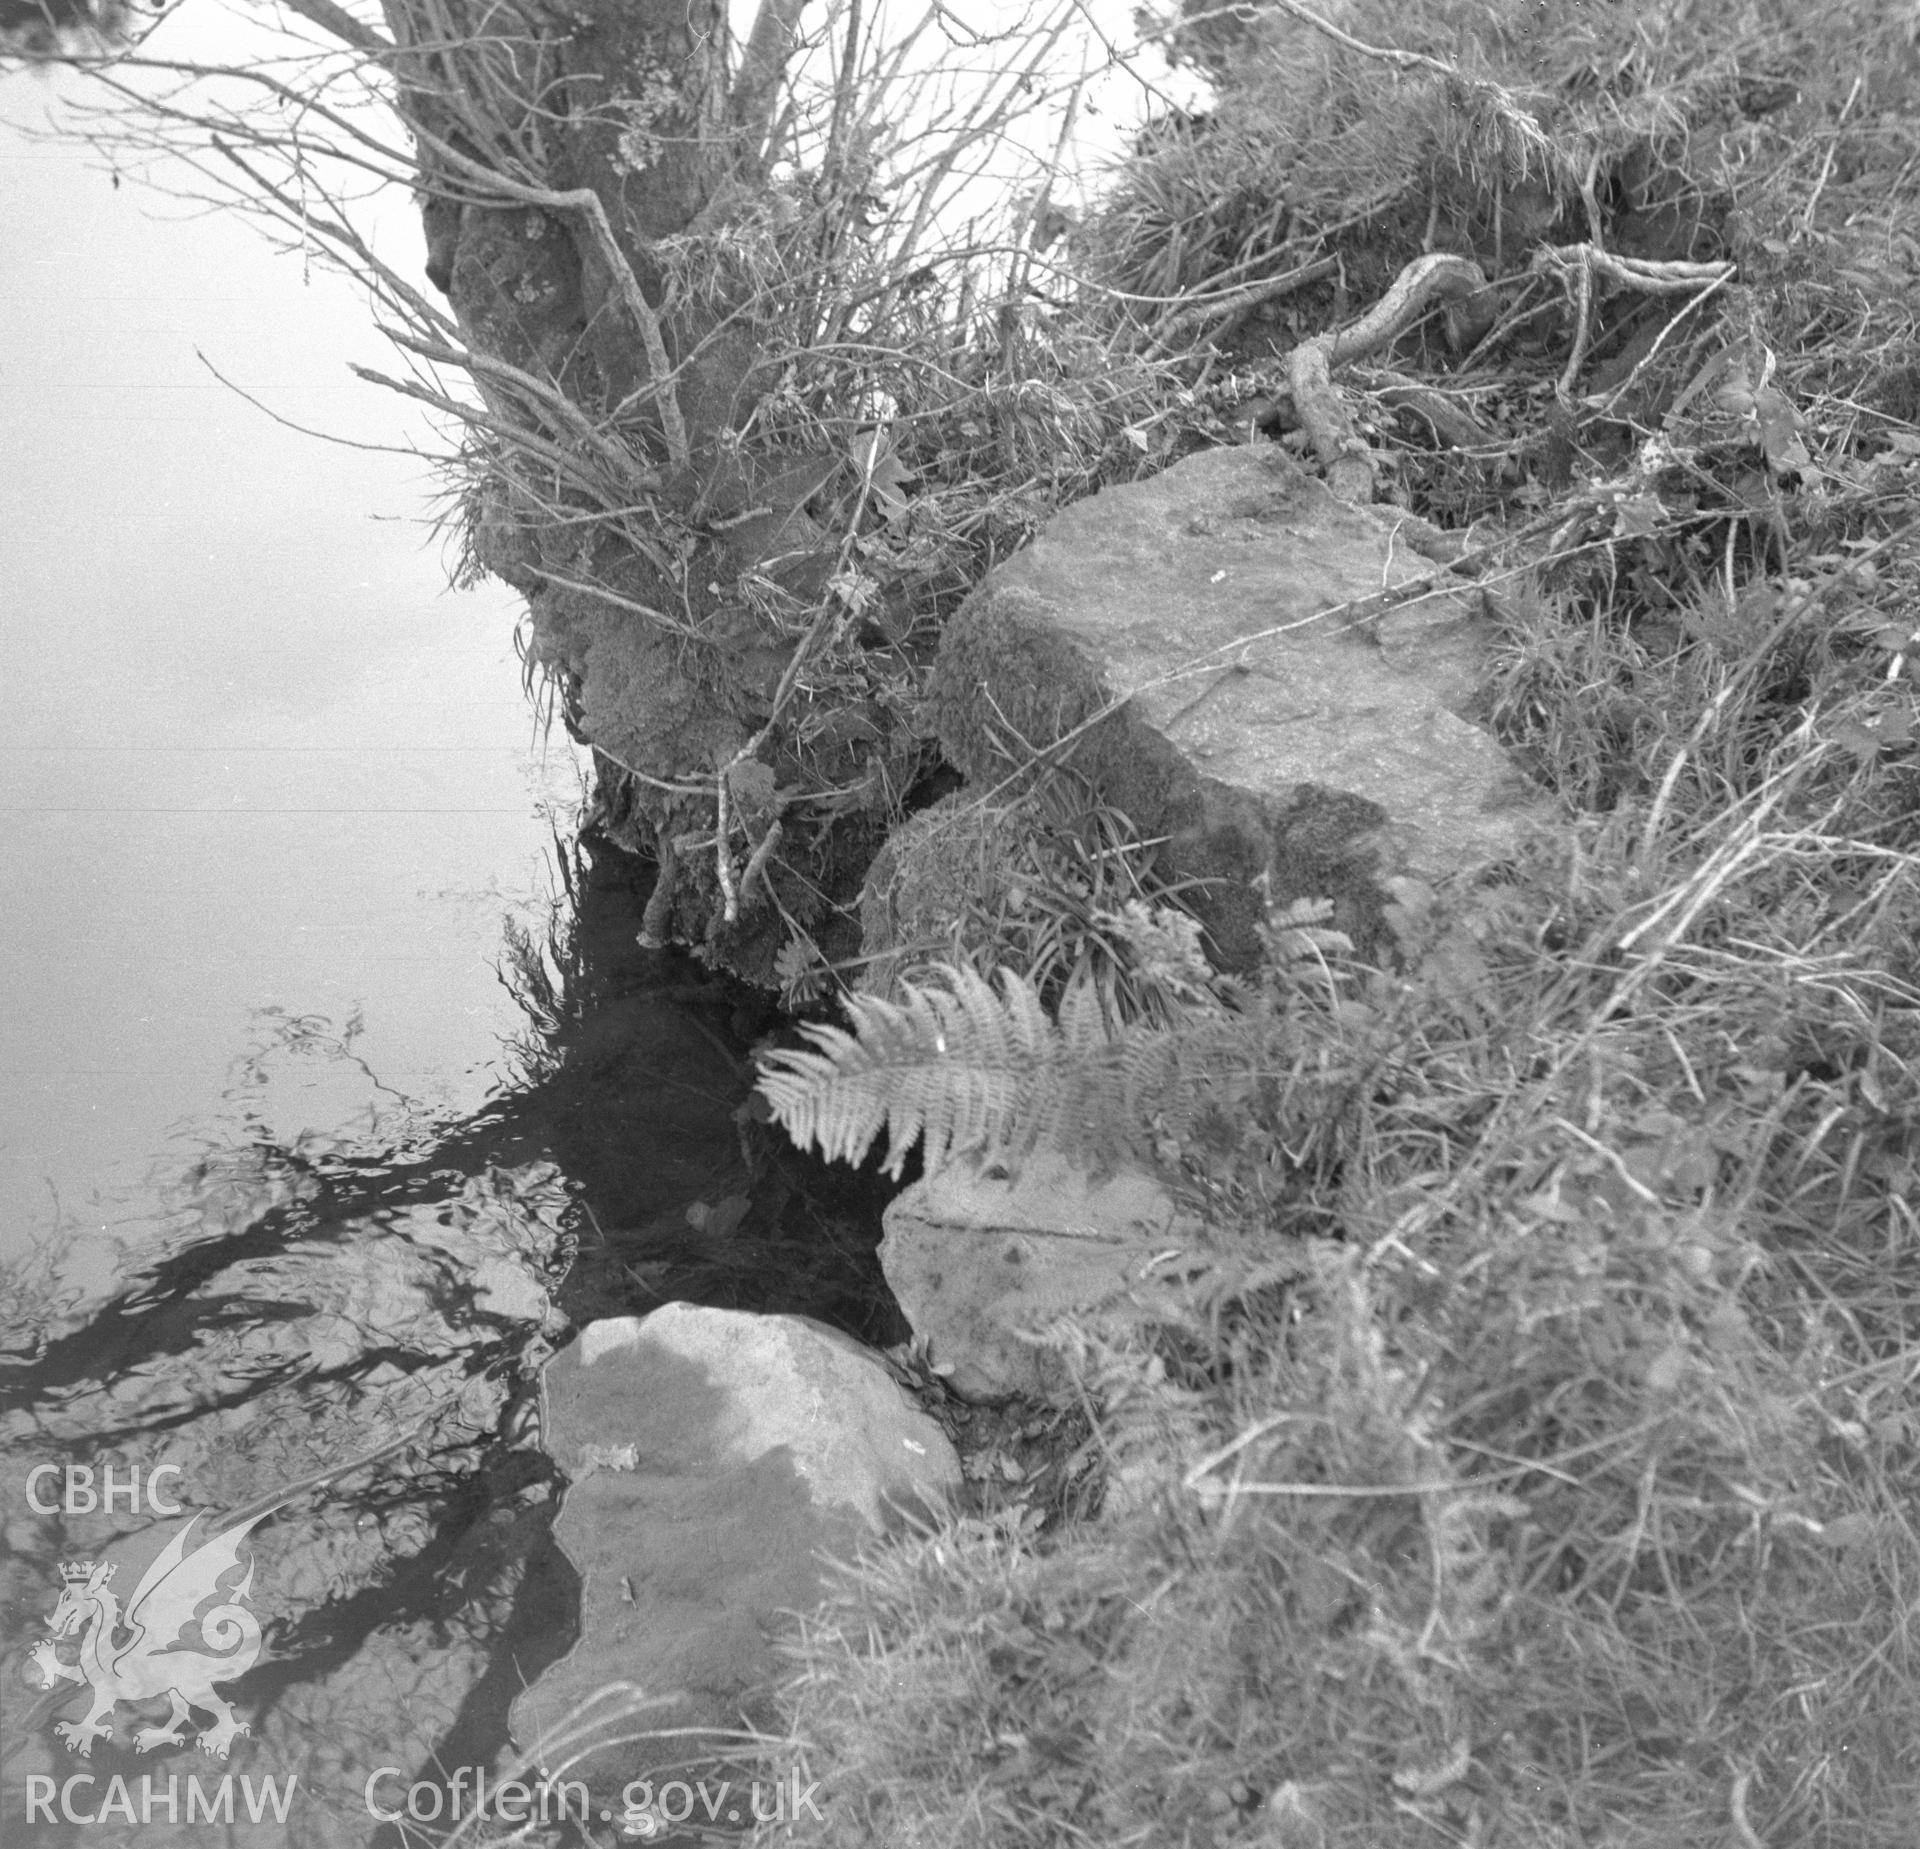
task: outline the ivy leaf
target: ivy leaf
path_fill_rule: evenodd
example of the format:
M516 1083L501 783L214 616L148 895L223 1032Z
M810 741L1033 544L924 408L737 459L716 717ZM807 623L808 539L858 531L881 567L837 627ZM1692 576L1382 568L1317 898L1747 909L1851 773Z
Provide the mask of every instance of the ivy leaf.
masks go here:
M856 437L850 447L850 456L868 487L870 498L889 526L898 526L910 512L906 489L915 477L902 463L890 434L884 431L873 431Z
M878 582L872 577L853 568L849 568L836 574L830 582L829 589L848 611L856 615L862 614L878 597L880 590Z
M1667 511L1657 495L1642 493L1624 497L1615 505L1616 528L1619 536L1626 538L1652 538L1658 535L1667 523Z

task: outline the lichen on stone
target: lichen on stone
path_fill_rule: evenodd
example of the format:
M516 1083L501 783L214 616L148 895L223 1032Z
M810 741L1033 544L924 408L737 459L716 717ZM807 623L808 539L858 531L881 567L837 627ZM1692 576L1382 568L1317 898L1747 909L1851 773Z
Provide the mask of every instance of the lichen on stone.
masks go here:
M642 71L636 95L615 99L611 106L626 120L617 137L610 165L624 176L644 173L660 158L664 145L662 137L655 132L657 124L680 108L681 101L677 88L665 69L655 66Z

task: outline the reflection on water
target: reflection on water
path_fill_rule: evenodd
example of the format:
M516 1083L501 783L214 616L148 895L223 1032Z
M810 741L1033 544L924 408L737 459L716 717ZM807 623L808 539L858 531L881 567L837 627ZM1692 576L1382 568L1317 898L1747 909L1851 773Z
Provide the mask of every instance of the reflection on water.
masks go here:
M544 944L519 936L507 978L530 1022L519 1056L528 1081L473 1122L487 1146L551 1154L579 1189L584 1215L577 1261L561 1299L572 1318L644 1312L674 1298L722 1307L812 1314L878 1346L904 1339L906 1327L880 1284L874 1252L884 1191L874 1179L803 1158L749 1107L752 1045L776 1018L766 997L707 976L687 957L641 949L635 942L652 872L609 850L572 869L573 905L559 909Z
M357 1131L274 1141L254 1105L276 1061L359 1062L355 1023L270 1015L237 1071L228 1119L170 1185L164 1218L108 1288L88 1294L46 1246L10 1268L0 1309L0 1471L5 1474L3 1811L8 1842L205 1842L215 1831L188 1803L215 1802L228 1776L236 1841L336 1844L399 1840L368 1812L367 1779L383 1775L390 1793L461 1767L499 1769L512 1697L571 1644L576 1587L547 1530L559 1485L537 1442L537 1367L578 1323L675 1299L817 1314L873 1342L903 1333L877 1280L875 1184L808 1165L746 1108L760 1004L677 957L637 949L644 873L621 857L561 854L568 896L543 932L511 930L500 970L528 1024L512 1053L521 1081L471 1118L435 1121L394 1096ZM189 1553L244 1511L280 1500L240 1544L224 1596L251 1555L246 1597L263 1637L258 1662L219 1688L248 1727L221 1758L195 1746L221 1726L205 1705L169 1720L165 1696L110 1710L114 1728L83 1756L54 1732L81 1719L105 1686L133 1689L155 1644L124 1625L171 1631L149 1565L197 1510ZM105 1587L127 1606L111 1636L92 1617L53 1639L46 1624L64 1590L72 1610ZM177 1639L195 1662L236 1646L209 1618ZM445 1828L419 1822L407 1840L439 1841Z

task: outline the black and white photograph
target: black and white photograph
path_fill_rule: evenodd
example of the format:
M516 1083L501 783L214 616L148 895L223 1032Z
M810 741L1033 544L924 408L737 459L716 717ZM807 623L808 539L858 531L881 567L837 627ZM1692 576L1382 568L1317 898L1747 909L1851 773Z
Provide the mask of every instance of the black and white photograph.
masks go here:
M0 1842L43 1849L1907 1849L1920 1845L1920 0L0 0Z

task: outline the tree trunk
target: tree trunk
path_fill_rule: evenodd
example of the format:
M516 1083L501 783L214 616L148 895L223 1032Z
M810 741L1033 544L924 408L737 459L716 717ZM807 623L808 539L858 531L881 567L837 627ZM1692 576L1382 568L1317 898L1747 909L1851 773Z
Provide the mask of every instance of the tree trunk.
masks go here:
M775 955L801 932L830 960L858 939L847 906L925 746L843 685L828 709L811 699L799 669L835 615L830 594L842 538L821 522L845 454L740 439L770 381L768 335L750 267L726 262L728 225L767 222L766 140L802 0L767 0L737 84L730 84L724 0L580 0L564 19L464 0L386 0L404 113L419 150L431 278L448 294L490 422L470 444L469 524L475 558L530 599L536 664L556 680L568 724L600 754L599 822L617 842L656 854L663 883L648 923L757 981L773 982Z

